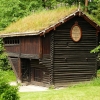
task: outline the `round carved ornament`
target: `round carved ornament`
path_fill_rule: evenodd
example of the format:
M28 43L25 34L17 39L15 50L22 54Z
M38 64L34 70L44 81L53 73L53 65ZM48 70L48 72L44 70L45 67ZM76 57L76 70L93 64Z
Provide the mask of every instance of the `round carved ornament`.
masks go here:
M78 42L81 38L82 37L82 33L81 29L78 24L76 24L72 26L70 34L72 39L74 42Z

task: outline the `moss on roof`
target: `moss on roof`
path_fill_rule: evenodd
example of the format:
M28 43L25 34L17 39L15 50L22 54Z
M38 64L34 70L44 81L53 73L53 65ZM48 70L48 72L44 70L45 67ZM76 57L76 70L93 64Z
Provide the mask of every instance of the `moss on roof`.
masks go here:
M48 27L53 24L57 23L60 19L64 18L64 17L69 15L77 10L77 7L73 6L69 8L67 7L68 8L64 7L59 8L52 10L42 10L44 11L34 13L28 16L23 18L18 21L13 23L6 28L5 29L4 31L0 32L1 33L8 33L23 32L32 32L42 30L47 27Z
M85 13L89 18L100 26L100 21L95 17L94 16L87 13Z
M6 28L5 29L5 30L0 32L1 35L5 34L9 34L10 35L16 33L18 33L13 36L17 36L17 34L26 33L38 34L38 32L47 28L52 25L56 24L58 22L62 19L71 14L76 13L74 12L78 10L76 6L71 6L73 7L68 8L70 7L63 7L52 10L44 10L40 12L36 12L28 16L23 18L18 21L13 23ZM86 13L85 13L89 18L90 19L92 20L99 25L100 25L100 22L95 18L93 16Z

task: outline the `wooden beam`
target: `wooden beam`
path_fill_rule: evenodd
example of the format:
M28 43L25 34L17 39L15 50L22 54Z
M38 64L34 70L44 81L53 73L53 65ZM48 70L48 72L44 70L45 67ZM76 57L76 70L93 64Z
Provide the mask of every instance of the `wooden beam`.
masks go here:
M22 77L20 76L22 75L21 72L21 60L22 59L18 58L18 64L19 76L20 81Z
M14 72L17 80L19 80L19 78L15 68L9 56L8 59Z
M39 37L39 58L42 58L42 37Z
M39 59L39 54L26 54L20 53L22 54L18 53L7 52L8 56L11 57L15 57L20 58L18 57L23 58L35 59Z

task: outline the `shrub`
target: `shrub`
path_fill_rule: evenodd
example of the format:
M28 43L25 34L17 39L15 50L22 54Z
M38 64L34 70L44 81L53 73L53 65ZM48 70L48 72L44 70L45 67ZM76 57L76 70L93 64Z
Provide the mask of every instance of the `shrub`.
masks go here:
M0 77L0 95L5 92L5 90L9 88L9 84L6 82L7 81L2 78L4 77Z
M8 84L8 83L4 78L0 76L0 100L19 100L19 98L18 93L17 95L18 90L17 86L10 86L10 84Z
M19 100L19 97L17 93L18 88L14 86L10 86L3 94L2 92L1 99L2 100Z
M0 37L0 69L3 70L7 70L11 68L11 66L9 64L6 53L4 52L4 48L3 41Z

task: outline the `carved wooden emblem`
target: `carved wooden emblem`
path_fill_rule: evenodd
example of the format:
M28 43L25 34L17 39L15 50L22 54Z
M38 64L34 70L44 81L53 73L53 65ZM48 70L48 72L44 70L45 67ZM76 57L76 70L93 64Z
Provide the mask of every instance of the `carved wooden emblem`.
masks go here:
M82 32L80 26L79 27L78 22L74 22L76 23L72 26L70 33L71 37L74 42L78 42L81 38L82 36Z

